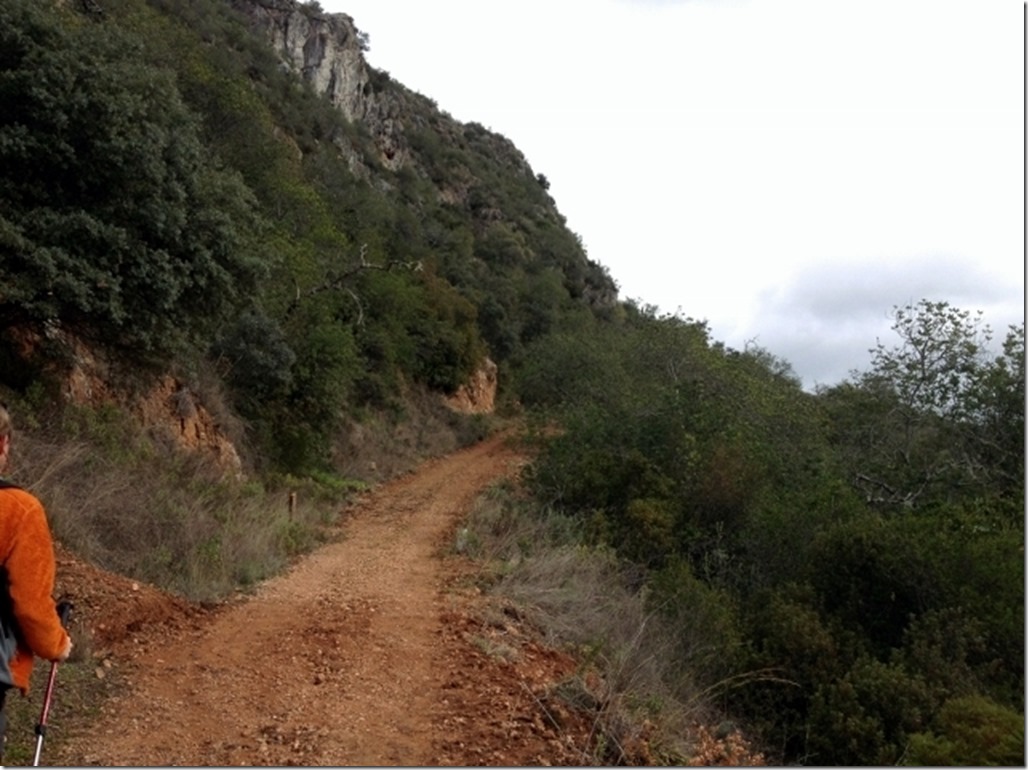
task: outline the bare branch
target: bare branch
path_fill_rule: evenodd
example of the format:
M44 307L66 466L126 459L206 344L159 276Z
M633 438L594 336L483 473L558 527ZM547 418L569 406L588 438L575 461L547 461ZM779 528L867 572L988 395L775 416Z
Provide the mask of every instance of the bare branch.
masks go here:
M362 271L372 270L389 271L395 269L406 270L412 272L420 272L424 269L421 261L411 261L393 260L381 265L371 263L367 261L367 243L361 246L359 257L359 262L355 265L338 273L328 273L325 281L302 292L297 283L295 296L286 309L286 316L291 315L299 306L302 301L325 291L344 290L350 294L361 308L359 299L353 289L343 286ZM358 324L363 322L363 313L362 308Z

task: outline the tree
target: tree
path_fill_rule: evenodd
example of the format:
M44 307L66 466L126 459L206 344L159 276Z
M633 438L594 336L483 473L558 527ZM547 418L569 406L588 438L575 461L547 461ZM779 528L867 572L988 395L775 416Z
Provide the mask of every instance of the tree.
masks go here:
M952 307L946 302L934 302L923 299L917 305L894 309L893 329L900 338L900 344L889 349L879 341L872 351L872 377L881 379L890 384L902 407L912 415L933 415L959 419L967 416L971 391L977 387L981 372L987 365L987 347L992 337L990 327L982 325L980 310L973 317L970 312Z
M1003 344L1003 353L980 373L975 388L970 395L969 411L976 429L973 436L981 461L999 485L999 491L1009 497L1018 511L1023 512L1024 504L1025 466L1024 458L1025 436L1025 333L1023 325L1019 327L1010 326Z
M915 305L896 309L894 328L901 342L892 348L879 342L872 352L871 370L820 394L840 450L848 463L852 482L870 503L886 510L952 502L1012 490L1011 481L1023 480L1023 432L1024 354L1023 331L1012 331L1005 345L1005 355L991 359L988 348L992 333L977 314L955 308L946 303L922 300Z
M155 355L204 339L252 287L261 267L248 256L247 239L258 227L250 192L235 175L219 169L200 141L198 120L183 103L171 73L148 64L140 47L112 26L76 23L48 4L12 0L0 7L0 281L0 320L7 323L67 325L79 333Z

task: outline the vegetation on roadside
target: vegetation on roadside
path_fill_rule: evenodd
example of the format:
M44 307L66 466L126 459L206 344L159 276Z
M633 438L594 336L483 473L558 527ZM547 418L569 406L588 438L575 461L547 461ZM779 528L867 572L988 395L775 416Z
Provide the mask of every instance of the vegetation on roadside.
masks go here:
M543 512L511 484L503 484L480 498L459 534L459 551L481 562L483 584L491 594L517 606L521 617L551 645L571 651L580 662L575 675L556 685L555 693L570 705L593 715L594 745L585 747L592 765L613 766L636 764L642 755L659 765L715 764L764 765L764 758L749 745L737 727L712 706L712 691L741 684L726 673L716 674L717 646L723 642L723 611L716 596L694 584L695 613L686 629L668 622L652 609L639 582L645 578L642 569L618 558L613 548L585 546L579 523L551 509ZM687 645L695 654L686 662L676 651ZM724 677L715 682L704 681L707 676Z
M96 410L70 408L17 435L11 475L45 501L55 538L73 548L79 557L110 571L138 578L196 601L220 598L277 573L294 557L323 541L338 518L348 487L285 477L248 482L227 478L202 457L164 449L126 414L115 408ZM38 416L18 402L11 407L20 420L32 424ZM295 493L297 502L291 510L287 496Z
M500 413L524 416L536 455L519 488L504 489L482 503L463 532L462 547L484 561L491 589L519 602L541 630L580 653L584 676L565 685L568 700L593 709L603 738L596 763L625 762L624 747L645 736L656 762L724 761L794 764L1024 764L1024 328L1011 328L997 350L981 318L934 297L895 310L895 343L876 345L869 370L812 394L803 391L788 364L760 347L735 351L712 339L704 323L617 301L615 284L567 228L545 183L510 142L475 123L459 124L424 98L372 69L366 92L394 113L407 162L387 165L367 127L349 121L282 63L234 4L209 0L113 0L81 4L3 0L0 17L0 392L18 421L14 475L45 501L58 537L84 559L195 599L215 598L267 577L326 537L352 490L486 435L495 418L451 414L439 405L489 356L500 366ZM244 479L227 479L176 448L159 426L140 427L130 415L131 397L168 372L198 395L233 439L244 462ZM64 385L82 347L105 355L116 403L92 407L64 403ZM292 9L318 16L316 3Z
M895 311L896 346L877 345L870 370L816 394L803 393L785 364L764 350L731 351L707 340L704 325L642 313L628 329L596 329L577 340L555 337L540 343L521 393L562 430L540 434L538 456L525 473L526 492L499 496L472 517L464 538L490 566L492 590L523 603L552 637L585 651L604 674L597 715L615 748L623 731L658 724L653 742L668 763L682 763L700 748L681 743L698 735L687 726L728 720L745 727L748 754L737 760L827 765L1019 763L1024 752L1024 328L1011 328L998 355L987 346L992 332L975 317L944 302L923 301ZM618 761L616 752L596 762Z

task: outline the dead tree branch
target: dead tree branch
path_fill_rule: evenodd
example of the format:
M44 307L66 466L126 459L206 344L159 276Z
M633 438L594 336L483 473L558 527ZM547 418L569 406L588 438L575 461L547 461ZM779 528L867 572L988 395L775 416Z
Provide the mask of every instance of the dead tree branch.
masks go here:
M326 280L317 285L302 291L297 283L295 295L286 309L286 317L295 312L301 303L313 296L328 291L346 291L358 305L358 326L363 323L363 309L358 296L353 289L344 285L360 273L369 270L390 271L395 269L413 272L420 272L423 268L421 261L412 261L392 260L383 264L375 264L368 262L366 255L367 251L367 244L362 244L360 251L358 263L339 272L331 272L326 275Z

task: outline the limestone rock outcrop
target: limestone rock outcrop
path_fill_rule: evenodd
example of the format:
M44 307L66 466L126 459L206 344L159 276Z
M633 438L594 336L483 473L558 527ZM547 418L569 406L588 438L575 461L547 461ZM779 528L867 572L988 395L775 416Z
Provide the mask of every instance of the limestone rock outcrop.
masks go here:
M498 379L497 380L498 367L491 359L486 358L481 366L472 376L468 382L460 386L455 394L447 398L447 405L452 409L459 412L470 414L491 414L495 409Z
M384 166L395 171L409 160L410 150L404 136L401 106L393 95L379 92L373 86L374 73L365 60L366 36L355 27L353 18L343 13L325 13L291 0L233 0L233 6L249 18L254 29L265 35L286 66L310 83L316 92L323 95L351 121L362 123L374 139ZM361 174L359 155L340 138L340 149L349 157L352 171Z

